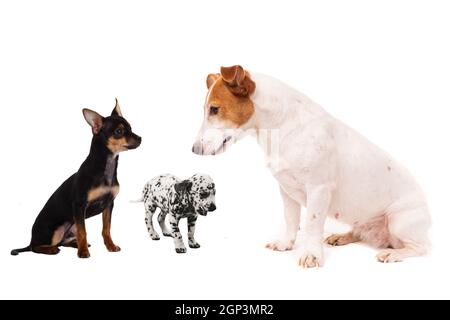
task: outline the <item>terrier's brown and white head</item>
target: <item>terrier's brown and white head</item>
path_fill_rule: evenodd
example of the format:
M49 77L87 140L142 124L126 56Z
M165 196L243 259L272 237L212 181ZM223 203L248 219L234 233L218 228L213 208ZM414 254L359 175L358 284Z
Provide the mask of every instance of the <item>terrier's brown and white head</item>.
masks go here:
M204 120L192 149L193 152L200 155L215 155L224 152L228 146L245 136L245 130L248 129L251 119L254 114L254 106L251 96L255 92L256 86L249 73L240 66L236 65L231 67L221 67L221 74L209 74L207 78L207 84L208 92L204 108Z

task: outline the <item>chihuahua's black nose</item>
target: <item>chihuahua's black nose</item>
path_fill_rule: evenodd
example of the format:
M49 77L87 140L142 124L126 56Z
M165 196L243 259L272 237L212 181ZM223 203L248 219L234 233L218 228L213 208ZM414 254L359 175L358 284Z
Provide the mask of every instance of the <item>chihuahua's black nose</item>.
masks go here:
M216 205L213 203L209 206L208 211L210 211L211 212L216 210Z
M137 146L139 146L141 144L142 140L143 139L139 136L137 136L136 139Z

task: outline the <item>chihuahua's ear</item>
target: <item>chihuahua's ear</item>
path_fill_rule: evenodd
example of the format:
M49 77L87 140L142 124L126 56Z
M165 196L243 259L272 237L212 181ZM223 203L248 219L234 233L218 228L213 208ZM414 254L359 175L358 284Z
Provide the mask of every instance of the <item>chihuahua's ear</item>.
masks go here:
M111 114L111 116L118 116L123 117L120 107L119 103L117 98L115 98L116 104L115 103L115 108L113 110Z
M104 118L99 114L96 112L86 108L82 110L83 112L84 117L88 123L91 127L94 135L99 133L101 128L102 127Z
M210 88L220 76L220 74L209 74L207 77L207 82L206 80L207 87L209 90Z

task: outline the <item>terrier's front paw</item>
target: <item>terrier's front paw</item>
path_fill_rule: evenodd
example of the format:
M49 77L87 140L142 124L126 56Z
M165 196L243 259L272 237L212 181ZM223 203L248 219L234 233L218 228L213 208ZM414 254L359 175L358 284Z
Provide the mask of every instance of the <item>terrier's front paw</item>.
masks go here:
M177 254L178 253L186 253L187 251L188 250L184 247L180 247L182 248L175 248Z
M277 251L287 251L292 250L294 245L294 241L292 240L279 240L266 244L266 246L265 247L272 250Z
M323 266L323 250L321 246L313 246L307 249L303 249L303 252L300 257L299 261L299 265L304 268L310 268L319 267Z

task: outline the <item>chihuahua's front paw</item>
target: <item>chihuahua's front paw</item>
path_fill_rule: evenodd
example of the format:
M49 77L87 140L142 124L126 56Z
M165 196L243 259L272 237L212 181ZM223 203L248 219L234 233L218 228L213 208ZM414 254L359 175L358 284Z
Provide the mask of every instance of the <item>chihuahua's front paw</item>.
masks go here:
M81 258L89 258L90 256L89 250L85 249L80 249L82 250L78 250L78 257Z
M299 265L304 268L310 268L319 267L323 266L323 255L322 248L316 248L318 249L310 250L304 250L300 257L299 261Z
M181 248L175 248L177 254L178 253L186 253L187 251L188 250L184 247L179 247Z
M113 245L108 246L107 249L110 252L117 252L121 251L121 248L118 246L113 244Z
M117 252L121 250L119 246L115 245L113 241L110 236L105 236L104 238L104 242L105 246L109 252Z
M277 251L287 251L292 250L294 245L294 241L292 240L279 240L266 244L266 246L265 247L272 250Z

